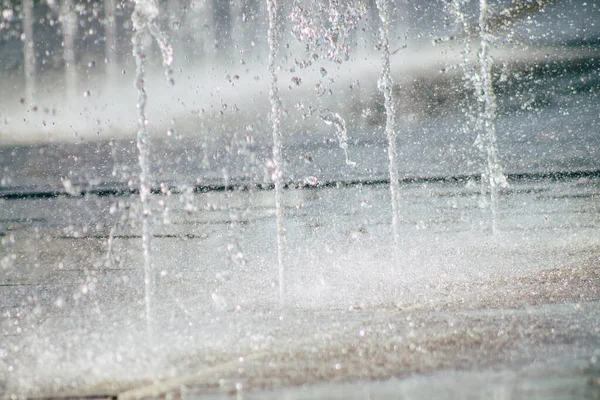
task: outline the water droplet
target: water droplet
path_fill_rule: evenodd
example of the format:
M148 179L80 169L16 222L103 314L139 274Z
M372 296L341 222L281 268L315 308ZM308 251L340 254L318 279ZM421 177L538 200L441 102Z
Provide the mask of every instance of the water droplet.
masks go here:
M310 177L305 177L303 180L303 184L309 186L317 186L319 182L317 177L313 176L308 176Z
M58 297L55 301L54 303L55 307L60 308L62 308L64 305L64 299L62 297Z
M11 21L13 18L13 14L14 16L13 10L9 8L5 8L2 12L2 16L4 20Z

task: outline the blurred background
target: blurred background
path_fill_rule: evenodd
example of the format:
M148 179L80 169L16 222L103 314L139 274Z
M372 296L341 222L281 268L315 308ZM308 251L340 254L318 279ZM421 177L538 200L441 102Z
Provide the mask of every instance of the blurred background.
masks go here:
M135 75L131 41L133 2L104 1L3 1L0 23L0 79L2 83L0 140L4 182L15 184L45 184L58 182L52 177L69 176L75 181L128 181L137 162L133 140L137 129ZM262 181L270 148L267 60L267 21L265 1L159 1L158 27L168 38L174 53L173 86L164 79L159 46L149 34L143 46L147 60L148 128L153 139L152 172L158 180L222 179L224 175ZM505 168L511 172L596 169L598 68L600 10L595 2L570 0L544 1L490 1L489 17L492 36L493 79L498 105L498 141ZM326 175L333 180L341 175L376 178L385 173L385 159L365 150L368 146L385 149L383 134L384 116L383 97L377 88L380 65L378 12L374 1L290 1L278 1L279 41L278 73L284 112L284 143L290 178ZM402 173L411 176L471 174L480 171L481 153L474 147L477 131L472 124L478 102L467 71L477 69L479 3L474 1L397 1L392 2L390 49ZM337 127L323 121L336 113L347 126L350 151L359 162L358 168L349 169L338 146ZM46 145L43 156L37 150Z

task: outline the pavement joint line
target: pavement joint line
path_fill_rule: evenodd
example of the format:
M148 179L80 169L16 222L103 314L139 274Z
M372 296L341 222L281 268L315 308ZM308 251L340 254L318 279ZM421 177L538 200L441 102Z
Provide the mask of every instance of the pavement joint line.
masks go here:
M188 234L154 234L153 236L154 238L175 239L206 239L206 236L202 235ZM53 239L68 240L74 240L109 239L111 235L94 235L74 236L62 235L60 236L54 236ZM142 239L142 235L116 235L111 238L116 239Z

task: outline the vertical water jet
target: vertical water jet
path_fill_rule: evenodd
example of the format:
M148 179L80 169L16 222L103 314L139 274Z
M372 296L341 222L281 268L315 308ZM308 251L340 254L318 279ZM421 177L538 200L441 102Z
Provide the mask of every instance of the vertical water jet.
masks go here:
M284 263L285 243L285 235L284 216L282 200L283 180L283 165L281 123L281 100L279 96L278 85L277 68L276 64L278 49L278 33L279 35L277 12L277 0L267 0L268 22L268 45L269 49L268 64L268 68L270 79L269 98L271 106L270 117L272 124L273 148L272 146L273 165L272 179L274 183L275 189L276 223L277 237L277 255L279 287L279 299L282 307L285 302L285 267Z
M145 35L144 27L140 21L142 17L139 6L141 2L137 1L132 16L134 30L132 38L133 50L136 66L135 86L138 94L137 101L138 120L137 143L140 172L139 178L140 184L140 198L142 210L142 245L144 260L144 285L147 329L150 336L152 332L152 314L153 306L152 302L153 278L151 255L151 241L152 235L150 194L151 196L151 184L149 179L148 144L147 119L145 110L147 99L144 80L146 57L142 43Z
M382 67L381 74L377 82L379 90L384 94L384 104L386 112L386 118L385 131L388 142L388 167L390 178L390 189L392 212L392 222L393 244L395 253L397 253L399 242L399 207L398 203L399 183L399 176L397 162L397 151L395 121L396 108L393 90L393 80L391 76L390 50L389 41L389 21L390 17L389 4L389 0L376 0L376 4L379 12L380 25L379 30Z
M157 41L162 55L167 80L173 84L171 66L173 59L172 49L165 36L159 29L156 22L159 13L157 4L155 0L137 0L131 18L133 26L132 44L136 67L136 75L134 84L138 94L137 102L138 118L137 145L140 170L140 197L142 209L142 246L144 258L144 282L147 328L149 336L152 336L153 317L153 304L154 272L152 267L151 248L151 240L153 235L151 218L152 214L150 199L152 189L149 170L149 153L146 109L147 97L145 85L145 74L146 56L143 44L147 34L151 34Z
M485 196L488 189L490 198L491 228L493 233L497 233L498 195L498 188L507 186L507 182L499 159L495 126L497 111L497 101L493 86L493 78L492 73L493 59L490 53L490 45L492 38L488 23L489 6L487 0L480 0L479 26L480 46L478 57L479 69L478 79L475 80L478 101L482 107L482 115L478 119L479 131L478 143L486 156L486 163L482 176L482 196Z
M464 40L464 48L461 53L462 57L459 66L463 72L463 77L464 87L467 91L472 90L472 83L474 80L476 75L470 59L472 53L471 48L471 29L467 16L463 10L463 6L471 0L453 0L447 4L447 12L454 18L454 22L458 28L462 30L465 37ZM468 114L469 122L473 122L477 119L477 115L470 106L466 111Z
M477 30L471 28L463 8L470 0L453 0L449 5L449 11L453 16L456 24L463 30L465 43L460 64L464 74L465 89L468 91L475 90L475 104L471 104L466 110L467 123L465 125L465 132L474 129L478 134L475 142L485 159L481 175L481 199L485 207L489 208L491 229L493 233L497 232L498 188L508 186L499 158L495 129L495 122L497 114L497 101L493 85L493 58L490 53L490 49L493 38L489 21L489 8L487 0L480 0ZM479 48L476 62L471 61L471 40L473 32L477 32L479 43Z

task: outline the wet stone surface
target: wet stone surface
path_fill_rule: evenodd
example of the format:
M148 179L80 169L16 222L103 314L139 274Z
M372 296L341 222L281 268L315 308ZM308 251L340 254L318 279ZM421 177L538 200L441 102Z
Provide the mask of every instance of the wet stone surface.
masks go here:
M286 255L287 305L281 310L278 300L273 192L228 192L152 197L155 203L152 263L155 272L154 309L151 338L146 331L140 228L133 215L138 212L137 197L64 197L2 201L3 272L0 287L3 338L2 361L11 367L1 376L6 392L35 395L119 394L124 398L160 394L188 397L239 395L302 398L337 393L358 397L357 386L376 396L402 389L418 397L428 392L428 378L449 388L449 393L480 393L484 390L509 390L517 397L544 396L557 373L576 394L596 393L600 298L599 251L595 238L597 181L517 181L502 193L498 234L489 233L489 214L479 206L478 188L461 183L414 184L402 186L402 251L396 260L389 248L390 225L386 185L286 191L284 195L288 244ZM519 386L515 371L536 371ZM462 379L484 380L483 387L462 386Z

